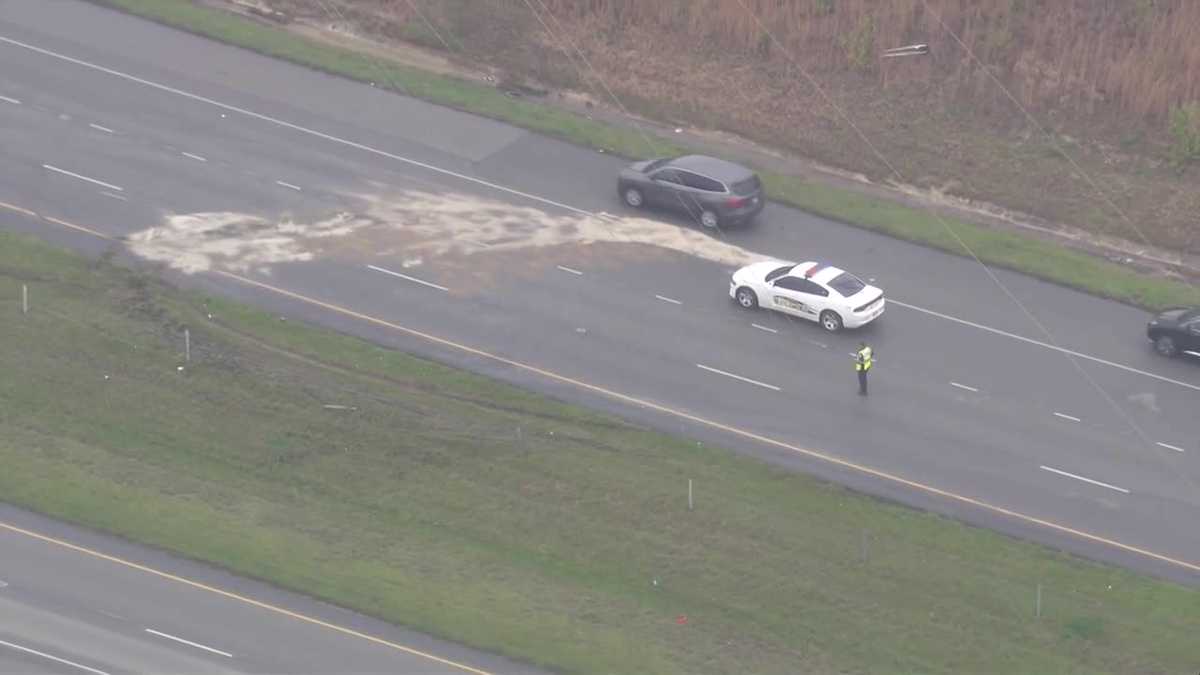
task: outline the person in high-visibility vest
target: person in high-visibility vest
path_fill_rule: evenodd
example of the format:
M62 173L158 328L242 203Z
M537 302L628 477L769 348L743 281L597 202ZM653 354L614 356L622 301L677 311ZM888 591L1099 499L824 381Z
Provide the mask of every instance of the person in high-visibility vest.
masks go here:
M872 349L864 342L860 342L860 347L855 356L855 368L858 376L859 388L859 394L863 396L868 395L868 373L872 366Z

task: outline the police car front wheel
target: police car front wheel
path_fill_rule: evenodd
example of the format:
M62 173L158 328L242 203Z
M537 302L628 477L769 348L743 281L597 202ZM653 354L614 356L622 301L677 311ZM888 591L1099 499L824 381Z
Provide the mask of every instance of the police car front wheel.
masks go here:
M752 309L757 307L758 302L756 294L750 288L742 287L735 292L736 300L740 306L746 309Z

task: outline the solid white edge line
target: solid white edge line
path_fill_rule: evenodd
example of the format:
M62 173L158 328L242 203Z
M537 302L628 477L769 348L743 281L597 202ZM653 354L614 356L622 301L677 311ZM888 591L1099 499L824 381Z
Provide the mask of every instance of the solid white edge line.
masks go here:
M277 185L297 191L303 191L299 186L279 180L274 181Z
M55 172L71 177L98 185L120 192L125 190L118 186L95 179L69 171L47 164L42 164L43 168Z
M1186 451L1182 448L1172 445L1160 442L1157 442L1156 445L1168 449L1182 453Z
M144 628L145 632L167 639L174 641L229 658L233 658L232 654L175 636L148 628Z
M681 301L660 295L655 294L655 297L660 300L666 302L677 305L682 305L683 303Z
M373 265L367 265L368 268L375 271L393 276L443 291L448 291L448 288L414 277Z
M80 664L36 650L2 640L0 640L0 644L24 652L32 654L88 672L98 675L110 675L109 673Z
M415 166L437 173L563 209L583 216L596 216L592 212L549 199L415 160L359 143L328 134L168 86L12 39L0 35L0 41L9 44L169 93L241 114L302 133ZM910 304L891 298L890 303L944 319L1109 366L1199 391L1200 385L1195 385L1084 354Z
M1135 368L1040 341L952 316L939 312L891 299L890 303L950 321L1023 342L1132 373L1141 375L1194 390L1200 392L1200 385L1196 385Z
M0 41L33 52L88 68L155 89L203 103L282 127L331 142L340 144L409 165L479 185L544 204L549 204L572 213L585 216L593 216L597 215L590 211L542 197L460 173L414 160L383 150L318 131L266 115L218 101L186 91L138 77L103 66L21 42L10 37L0 36ZM1190 389L1200 392L1200 386L1176 380L1132 367L1053 345L985 325L906 303L893 298L888 300L890 303L958 323L1008 337L1076 357L1154 379Z
M1123 488L1099 481L1091 479L1047 466L1041 464L1040 468L1046 471L1095 485L1106 488L1126 494L1131 492L1127 489Z
M576 275L580 275L581 276L584 272L560 265L556 265L557 269Z
M752 327L756 328L763 331L775 334L777 334L778 330L768 327L760 325L756 323L751 323Z
M0 101L2 101L16 105L22 105L20 100L4 96L0 96Z
M738 380L761 387L775 391L782 391L779 387L741 376L701 364L695 364L698 368Z
M201 162L205 162L209 161L204 157L188 152L182 152L181 155Z
M109 128L93 123L89 123L89 127L107 133L111 134L115 134L115 131Z
M584 216L595 216L592 212L532 194L408 158L376 148L311 129L273 117L238 107L102 66L6 37L0 36L0 41L18 47L169 93L309 135L432 171L441 174L566 210Z
M106 196L123 201L128 201L128 198L124 196L112 193L105 191L101 191L102 195Z
M952 381L951 380L950 385L955 387L969 391L978 393L976 392L980 391L976 388L965 385Z
M1053 414L1058 417L1064 419L1075 422L1080 422L1082 419L1072 416L1068 415L1058 412L1054 412Z

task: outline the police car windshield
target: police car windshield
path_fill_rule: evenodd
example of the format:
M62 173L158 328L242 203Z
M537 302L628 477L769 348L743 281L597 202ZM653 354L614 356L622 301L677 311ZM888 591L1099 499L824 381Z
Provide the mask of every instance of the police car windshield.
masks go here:
M780 267L772 271L765 276L765 281L770 282L786 274L793 269L796 265L785 265L787 266Z
M839 275L829 282L829 286L845 297L851 297L865 288L865 284L855 276L846 272Z

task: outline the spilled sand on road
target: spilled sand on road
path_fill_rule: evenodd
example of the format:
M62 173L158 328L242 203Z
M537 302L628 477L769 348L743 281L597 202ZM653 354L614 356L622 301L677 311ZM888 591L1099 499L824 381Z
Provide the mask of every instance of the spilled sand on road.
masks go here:
M387 195L348 195L355 209L304 219L295 216L269 217L230 211L166 215L163 223L128 236L129 246L135 254L189 274L219 269L270 274L274 265L327 258L406 268L424 266L432 272L486 272L490 266L509 275L534 271L553 260L578 260L589 257L588 250L602 244L605 260L676 254L707 260L730 267L768 258L701 231L645 218L557 213L468 194L406 190Z

